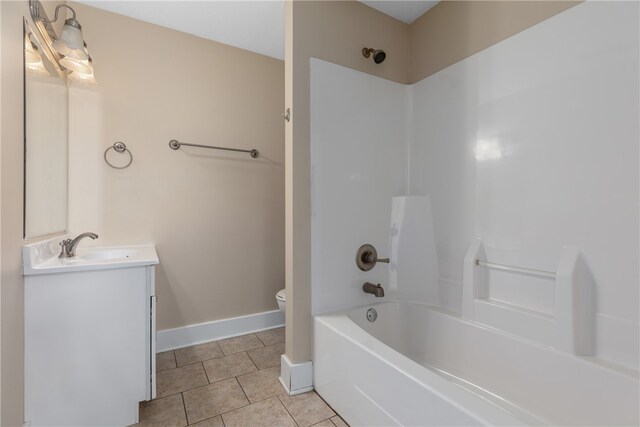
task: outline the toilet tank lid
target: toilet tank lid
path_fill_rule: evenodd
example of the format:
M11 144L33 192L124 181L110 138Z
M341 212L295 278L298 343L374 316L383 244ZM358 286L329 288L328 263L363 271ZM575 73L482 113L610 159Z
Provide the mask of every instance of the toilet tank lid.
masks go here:
M282 301L286 301L286 291L285 289L281 289L281 290L277 292L276 297L277 299Z

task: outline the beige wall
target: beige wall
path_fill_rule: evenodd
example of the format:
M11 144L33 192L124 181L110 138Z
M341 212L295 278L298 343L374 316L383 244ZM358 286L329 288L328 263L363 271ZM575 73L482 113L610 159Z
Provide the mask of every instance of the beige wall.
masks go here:
M23 29L22 16L27 13L26 2L10 2L2 1L0 5L2 12L0 28L1 32L0 40L2 57L0 75L1 92L0 143L0 206L1 264L0 287L1 363L1 390L2 400L0 404L2 418L0 421L3 426L17 426L23 423L23 285L21 270L22 222L23 185L23 130L22 39Z
M287 238L286 269L288 302L286 316L286 354L293 363L303 362L311 358L310 277L310 203L309 180L310 174L309 131L309 58L315 57L402 83L407 83L407 25L362 4L354 1L297 1L286 2L285 57L287 64L285 98L292 111L292 120L286 127L286 148ZM382 64L378 65L362 56L361 49L366 46L385 49L388 59Z
M98 85L90 89L74 87L70 91L70 226L72 232L96 231L101 237L94 244L131 244L155 242L162 264L157 268L158 324L159 330L277 309L275 293L284 286L284 126L281 114L284 98L284 65L282 61L76 3L70 3L77 11L95 66ZM134 155L134 162L127 170L110 169L102 158L104 150L116 141L123 141ZM193 143L259 149L262 157L255 160L244 154L185 147L175 152L167 146L171 138ZM116 162L125 158L110 151L109 158Z
M409 83L414 83L432 74L534 25L579 3L578 1L458 1L447 0L439 3L415 21L409 27L409 44L408 77Z
M23 16L30 20L27 1L0 1L0 91L2 95L0 103L0 367L0 426L21 426L23 422L24 354L23 320L24 310L22 264L21 250L23 243L23 163L24 159L23 146L24 135L23 64ZM49 18L53 17L55 6L65 1L44 1L43 5ZM60 22L53 25L57 31L61 28L67 12L63 9L60 13Z

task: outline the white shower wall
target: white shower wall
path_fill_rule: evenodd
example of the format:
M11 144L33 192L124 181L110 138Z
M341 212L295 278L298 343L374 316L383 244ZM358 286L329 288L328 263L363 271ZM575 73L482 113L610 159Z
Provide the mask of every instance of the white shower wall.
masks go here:
M488 261L555 272L563 245L580 247L597 283L597 352L600 357L638 368L639 262L639 131L638 2L585 2L413 85L413 138L409 156L410 193L431 195L442 295L458 295L462 280L462 260L472 238L483 238ZM554 315L553 282L491 272L489 297ZM459 311L459 298L449 298L450 307Z
M482 237L489 261L555 272L562 247L568 245L579 247L597 283L596 356L638 370L640 294L639 163L639 31L637 2L585 2L408 87L320 61L312 61L311 117L312 135L312 304L314 313L364 304L375 299L359 290L364 279L388 285L394 280L386 264L364 274L355 268L354 253L360 243L374 243L383 257L389 254L392 196L428 196L424 213L425 230L432 230L435 258L426 247L424 264L433 263L439 279L424 278L423 286L430 289L416 299L460 312L463 263L465 252L473 239ZM489 298L554 316L554 282L493 272L489 276ZM390 297L408 297L391 289Z
M407 191L407 176L406 166L408 139L409 88L403 85L319 60L311 59L311 131L312 265L312 314L367 304L376 298L361 291L364 281L386 284L388 280L388 265L380 264L367 273L358 270L355 263L355 252L364 243L374 244L381 258L389 255L389 230L392 197L405 195Z

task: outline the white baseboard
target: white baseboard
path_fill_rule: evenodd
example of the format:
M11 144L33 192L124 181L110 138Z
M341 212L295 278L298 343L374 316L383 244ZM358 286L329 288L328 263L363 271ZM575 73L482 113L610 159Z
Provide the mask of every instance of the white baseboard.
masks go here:
M293 364L284 353L281 357L281 373L279 380L285 389L287 393L291 396L307 392L313 390L313 374L312 361L295 364Z
M156 351L161 352L208 342L279 327L284 326L284 313L279 310L265 312L219 320L172 329L158 331L156 337L157 341L156 346Z

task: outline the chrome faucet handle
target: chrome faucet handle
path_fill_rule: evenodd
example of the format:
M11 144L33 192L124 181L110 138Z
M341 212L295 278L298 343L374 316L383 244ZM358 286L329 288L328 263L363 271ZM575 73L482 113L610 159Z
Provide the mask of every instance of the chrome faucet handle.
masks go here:
M377 258L377 251L373 245L369 244L364 244L357 250L356 255L356 264L359 269L363 271L368 271L372 269L378 262L386 263L390 263L390 258Z
M72 256L69 251L70 245L73 241L70 239L65 239L58 243L61 247L61 252L58 258L71 258Z
M390 259L388 258L377 258L376 255L375 256L373 252L367 252L364 256L366 262L368 263L372 263L374 264L378 262L386 263L390 263ZM375 252L375 247L374 250Z
M62 248L61 252L58 258L71 258L75 256L75 251L78 244L83 238L88 237L94 240L100 237L96 234L91 232L87 232L81 234L72 240L70 239L66 239L59 243Z

